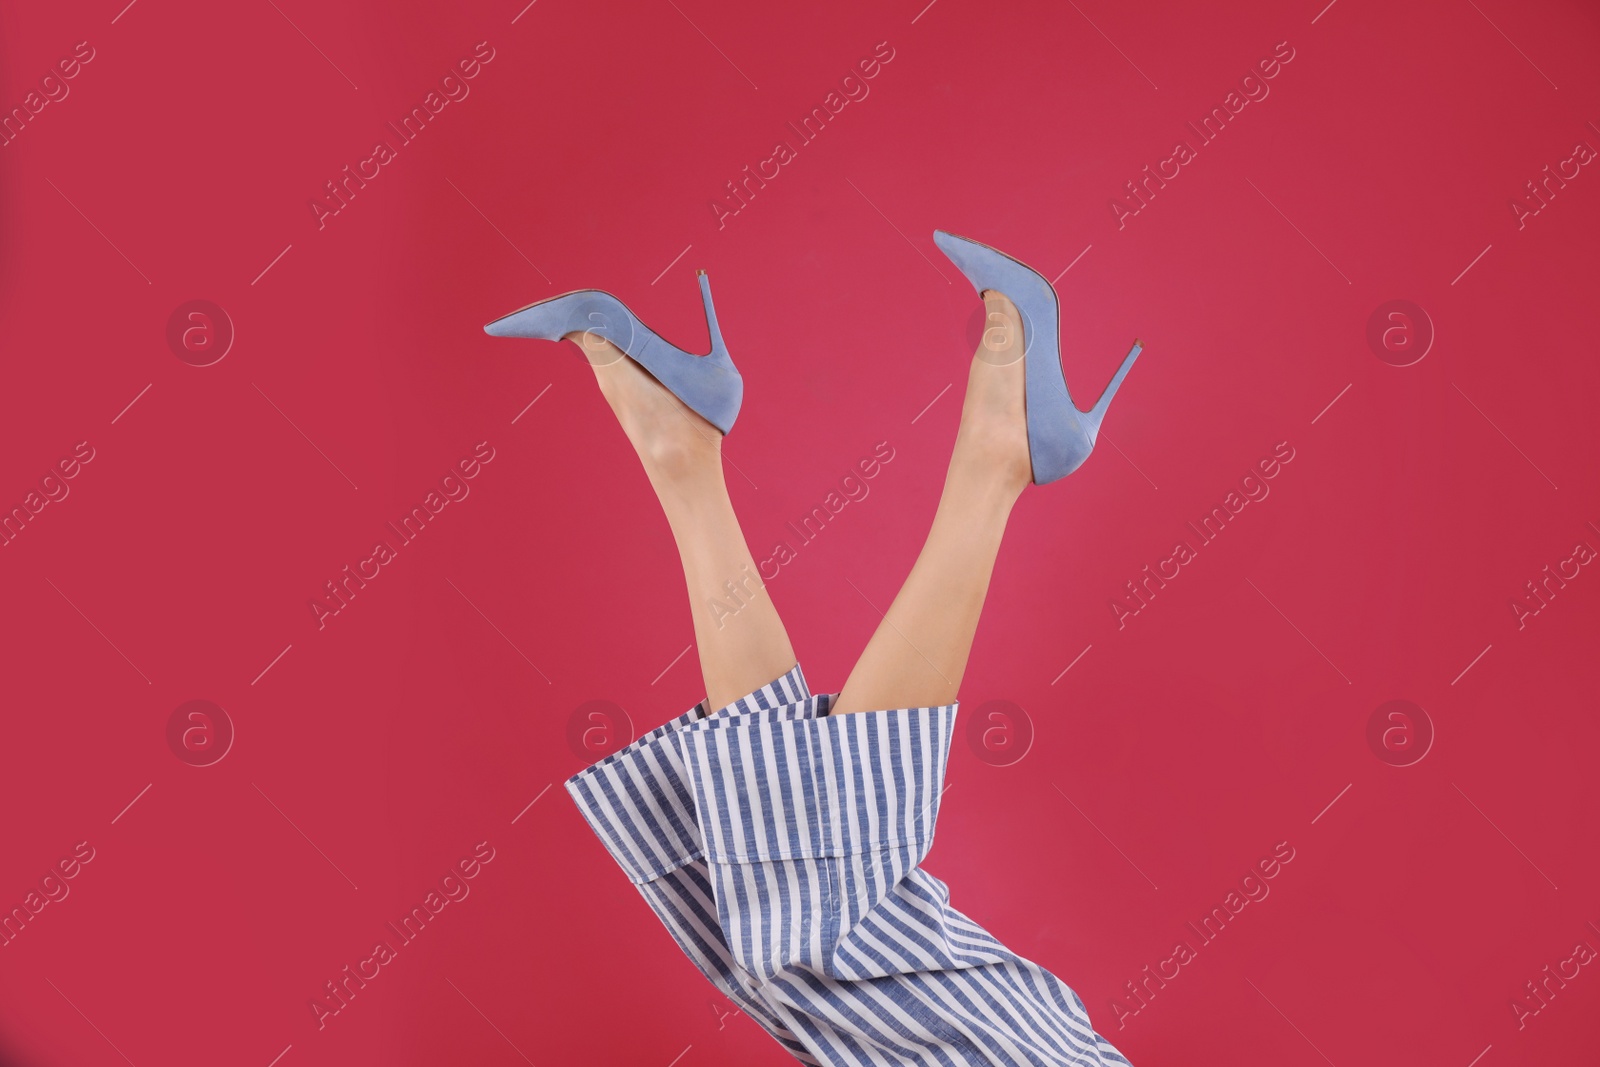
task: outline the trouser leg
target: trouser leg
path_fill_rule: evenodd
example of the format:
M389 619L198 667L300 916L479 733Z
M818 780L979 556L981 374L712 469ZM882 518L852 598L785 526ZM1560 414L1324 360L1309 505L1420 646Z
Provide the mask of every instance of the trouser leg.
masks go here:
M932 843L956 711L954 704L826 716L827 696L816 698L821 715L790 719L755 716L696 722L679 733L719 921L736 968L826 1067L900 1067L904 1065L1044 1067L1127 1063L1093 1028L1079 998L1050 972L1009 950L949 903L948 888L919 867Z
M592 829L688 958L730 1001L750 1015L802 1063L816 1063L803 1042L785 1025L733 961L720 925L677 735L713 710L706 701L569 779L565 786ZM805 714L814 705L799 666L712 716L713 721L749 714Z

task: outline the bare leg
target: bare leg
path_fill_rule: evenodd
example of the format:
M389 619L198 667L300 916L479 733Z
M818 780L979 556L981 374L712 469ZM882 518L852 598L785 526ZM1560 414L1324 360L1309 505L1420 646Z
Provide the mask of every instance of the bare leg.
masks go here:
M664 510L680 554L692 611L694 632L709 706L713 712L784 674L797 663L785 629L764 588L727 493L720 454L722 434L604 338L581 332L567 335L588 357L601 389L634 446Z
M957 438L933 525L915 565L848 678L830 714L948 704L956 699L1009 513L1031 477L1025 415L1024 363L1020 317L1010 300L998 293L984 292L988 327L972 364Z

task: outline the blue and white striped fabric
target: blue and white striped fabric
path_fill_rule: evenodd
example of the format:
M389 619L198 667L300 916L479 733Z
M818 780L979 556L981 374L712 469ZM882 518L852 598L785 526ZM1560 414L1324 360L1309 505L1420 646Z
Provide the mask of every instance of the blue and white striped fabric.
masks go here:
M1093 1029L1078 995L1045 969L1011 952L950 904L948 886L918 867L931 846L957 705L864 712L829 718L832 695L810 695L799 666L713 716L703 703L568 780L567 789L601 840L697 968L801 1062L825 1067L1126 1065L1128 1061Z

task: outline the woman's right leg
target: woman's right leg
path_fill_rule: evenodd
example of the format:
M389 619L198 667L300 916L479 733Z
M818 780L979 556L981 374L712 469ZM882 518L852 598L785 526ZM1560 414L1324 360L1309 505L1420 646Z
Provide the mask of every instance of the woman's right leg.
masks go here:
M720 453L722 434L608 341L594 334L578 332L565 337L577 343L591 364L602 391L639 456L672 530L683 566L709 711L716 711L789 672L797 663L785 629L763 585L727 493Z
M602 391L639 456L678 545L689 596L709 715L736 703L741 713L807 696L795 660L785 629L761 583L728 497L720 456L721 434L609 342L591 333L568 334L589 360ZM818 1062L733 961L711 883L691 788L678 743L693 714L687 712L571 778L566 787L587 820L687 957L730 1001L746 1012L802 1064Z

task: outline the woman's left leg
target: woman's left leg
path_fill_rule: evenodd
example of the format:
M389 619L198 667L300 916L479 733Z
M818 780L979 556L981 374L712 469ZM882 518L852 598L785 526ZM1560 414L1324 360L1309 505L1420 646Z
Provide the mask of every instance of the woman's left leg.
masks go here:
M971 365L959 428L942 494L928 537L906 581L848 677L831 711L835 715L879 709L946 705L955 702L1010 511L1031 478L1025 405L1022 322L1013 303L1002 294L986 291L987 327Z

